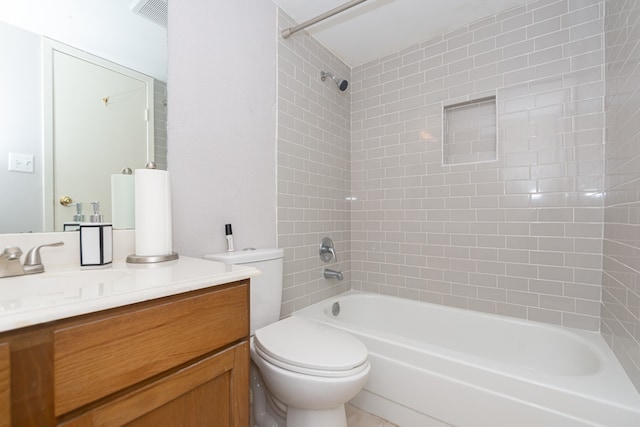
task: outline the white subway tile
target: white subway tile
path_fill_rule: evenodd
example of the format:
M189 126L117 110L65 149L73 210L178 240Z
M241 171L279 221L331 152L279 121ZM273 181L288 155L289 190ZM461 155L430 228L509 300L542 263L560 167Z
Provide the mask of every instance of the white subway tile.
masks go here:
M562 325L568 327L572 328L576 328L593 331L598 331L600 327L600 320L599 316L590 316L573 313L563 313Z
M525 27L533 23L533 12L527 12L525 13L521 13L509 18L504 19L500 22L502 22L502 32L508 32L517 29Z
M478 41L498 35L501 31L501 23L495 23L493 24L487 25L477 29L477 30L473 31L473 40Z
M562 27L561 17L556 17L549 19L545 20L526 27L527 31L527 38L533 38L537 37L560 30Z
M527 38L527 31L526 27L521 27L498 35L495 39L495 44L497 48L500 48L525 41Z
M534 17L534 22L539 22L565 14L568 12L568 4L567 0L560 0L543 7L538 8L533 11Z
M571 67L572 71L578 71L584 69L588 69L593 67L598 66L603 63L604 59L604 50L598 50L575 56L571 57Z
M602 34L603 30L603 24L602 20L595 20L571 27L571 40L574 41L585 38L600 34Z
M546 309L542 309L533 307L529 307L527 310L527 318L530 320L538 321L557 325L561 325L562 321L562 313L560 312Z

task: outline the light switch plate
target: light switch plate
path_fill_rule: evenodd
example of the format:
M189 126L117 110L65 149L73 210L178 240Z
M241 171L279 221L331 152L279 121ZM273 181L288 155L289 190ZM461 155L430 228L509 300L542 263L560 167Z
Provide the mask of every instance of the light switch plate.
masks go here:
M17 153L9 153L9 166L8 170L11 171L30 173L34 173L34 155Z

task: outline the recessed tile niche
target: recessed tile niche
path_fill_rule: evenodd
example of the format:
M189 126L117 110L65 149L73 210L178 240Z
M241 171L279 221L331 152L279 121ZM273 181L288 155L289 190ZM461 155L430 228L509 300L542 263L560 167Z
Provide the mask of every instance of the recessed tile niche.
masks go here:
M450 105L443 108L443 165L476 163L497 160L497 130L496 97L492 96Z

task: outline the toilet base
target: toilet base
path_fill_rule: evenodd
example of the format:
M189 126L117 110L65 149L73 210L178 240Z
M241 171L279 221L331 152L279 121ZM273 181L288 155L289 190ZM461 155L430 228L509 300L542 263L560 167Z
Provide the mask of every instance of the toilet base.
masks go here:
M301 409L283 406L282 408L267 391L265 385L258 369L252 360L250 372L250 381L252 398L252 412L254 427L330 427L347 427L345 407L342 405L332 409L319 410Z
M267 393L265 385L258 369L252 360L250 367L250 386L252 399L251 406L251 427L285 427L286 423L285 419L286 413L286 407L280 408L277 403L273 401L272 397Z
M371 367L368 359L365 365L356 370L355 374L344 377L327 377L302 374L276 366L264 359L256 352L254 338L252 337L250 343L251 359L266 387L259 388L267 397L266 401L268 410L273 410L275 405L283 412L285 424L281 425L276 419L278 427L347 427L346 414L344 404L356 395L364 386L368 377ZM272 427L274 424L264 424L264 427ZM256 419L257 425L263 427L261 423Z
M290 407L287 408L286 424L287 427L325 427L329 426L334 427L347 427L346 414L344 405L339 405L338 407L330 409L318 410L301 409Z

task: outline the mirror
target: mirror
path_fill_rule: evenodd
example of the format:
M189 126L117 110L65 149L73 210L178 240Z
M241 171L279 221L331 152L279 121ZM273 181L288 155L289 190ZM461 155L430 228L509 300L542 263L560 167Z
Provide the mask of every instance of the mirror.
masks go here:
M111 0L107 2L87 2L83 0L69 0L61 3L44 0L10 0L0 3L0 51L3 56L3 65L0 69L0 141L0 193L4 197L0 214L0 233L56 231L46 213L53 212L54 203L58 203L56 192L45 199L46 188L55 187L52 170L47 170L47 164L53 165L51 159L46 157L46 110L43 103L45 99L44 40L50 39L153 78L153 142L154 159L160 168L166 168L166 74L167 70L166 19L163 25L133 10L138 4L129 0ZM91 184L92 179L110 181L110 176L86 176L76 173L76 168L70 168L69 174L76 180ZM131 164L129 159L123 158L121 167L141 168L145 165ZM86 207L84 213L89 214L92 200L81 200ZM82 159L77 162L93 164L101 159ZM69 221L76 212L73 206L68 208ZM111 213L103 211L107 220Z

